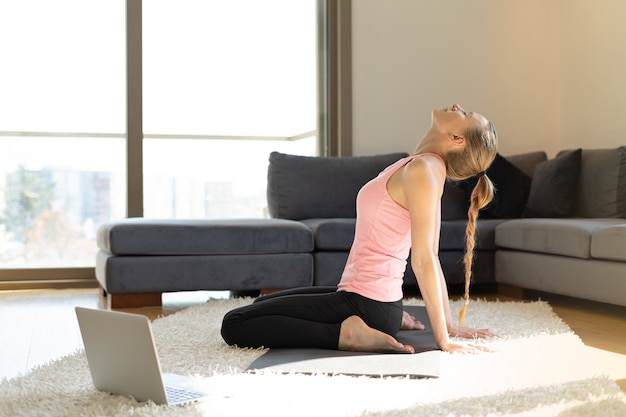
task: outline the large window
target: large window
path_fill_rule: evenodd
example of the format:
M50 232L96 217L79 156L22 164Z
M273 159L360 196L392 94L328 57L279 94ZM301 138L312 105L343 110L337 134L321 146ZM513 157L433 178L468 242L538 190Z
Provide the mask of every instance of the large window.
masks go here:
M196 0L152 0L143 2L143 150L139 163L143 164L144 215L148 217L265 217L265 180L268 154L273 151L310 155L316 154L316 0ZM120 0L0 0L0 142L3 146L0 155L0 269L90 267L95 264L95 232L100 224L126 216L127 187L126 124L126 1Z
M0 126L2 150L0 157L0 269L90 266L94 264L95 230L102 222L124 215L125 195L125 149L123 140L125 123L124 42L124 5L122 1L98 0L82 1L0 0Z
M316 125L316 2L312 0L240 0L218 1L196 0L150 0L143 3L143 72L144 190L144 217L259 217L265 214L265 180L269 153L274 150L292 153L314 155L316 151L315 131ZM175 134L170 137L152 139L152 135ZM197 139L185 139L182 135L198 135ZM304 139L288 140L303 135Z

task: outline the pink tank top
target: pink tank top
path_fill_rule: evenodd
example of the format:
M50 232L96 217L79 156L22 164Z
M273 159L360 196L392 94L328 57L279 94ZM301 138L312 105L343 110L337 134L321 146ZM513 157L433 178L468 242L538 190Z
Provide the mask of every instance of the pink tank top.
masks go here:
M402 287L404 274L411 245L411 226L409 212L391 198L387 190L387 184L391 176L398 170L417 157L425 154L419 154L406 157L390 165L377 176L362 187L357 196L357 217L354 241L337 290L354 292L368 298L383 302L393 302L403 298Z

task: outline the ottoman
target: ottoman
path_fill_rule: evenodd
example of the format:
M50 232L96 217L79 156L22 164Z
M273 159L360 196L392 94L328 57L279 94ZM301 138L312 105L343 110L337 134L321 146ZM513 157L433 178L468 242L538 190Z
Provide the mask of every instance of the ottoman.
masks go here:
M131 218L103 225L98 230L97 240L99 249L96 260L96 277L111 308L120 308L161 305L163 292L202 290L224 290L241 291L310 286L313 282L313 234L307 226L297 221L278 219L163 220L139 218Z

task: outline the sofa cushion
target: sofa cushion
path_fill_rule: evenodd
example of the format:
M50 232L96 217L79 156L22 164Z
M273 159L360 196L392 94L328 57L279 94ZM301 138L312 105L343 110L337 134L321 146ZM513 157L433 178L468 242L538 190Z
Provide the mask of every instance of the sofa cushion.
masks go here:
M536 151L522 154L508 155L504 158L519 169L523 172L529 177L532 178L534 172L537 165L547 160L547 154L543 151Z
M624 223L606 227L593 234L591 242L591 256L596 258L626 262L626 221Z
M228 255L210 255L124 256L114 255L100 250L96 256L96 279L109 294L205 290L217 291L222 290L233 290L238 291L311 286L313 281L313 256L309 253L236 254Z
M314 270L313 285L318 286L336 286L339 282L342 276L343 271L345 267L349 252L345 251L319 251L313 253L314 265Z
M583 150L578 192L573 215L580 217L603 218L615 217L626 218L626 145L615 149L605 149Z
M311 230L305 225L294 221L274 219L191 220L131 218L103 225L98 230L97 240L99 248L110 253L120 255L190 255L257 254L309 252L313 250L313 238Z
M582 150L578 149L574 151L563 152L553 159L541 163L536 166L532 179L528 201L522 217L537 217L541 218L556 217L565 217L570 213L577 195Z
M526 205L531 183L531 178L513 164L497 153L495 159L485 173L493 183L496 189L494 198L487 207L480 212L481 217L495 219L516 218L520 217ZM459 182L459 186L465 190L467 194L466 198L469 203L471 193L477 182L477 178L475 177Z
M487 175L492 181L496 189L493 201L483 210L485 215L491 218L499 219L510 218L519 218L526 205L531 185L531 178L506 159L498 154L487 171Z
M458 250L463 251L466 246L465 233L467 220L455 220L451 221L445 221L441 223L440 244L440 251ZM495 230L496 226L504 221L499 219L481 219L477 222L476 243L476 249L485 250L491 250L495 249Z
M276 218L298 220L312 218L352 218L356 216L356 196L362 186L380 173L383 169L407 155L406 153L396 153L383 155L352 157L312 157L289 155L273 151L269 157L267 197L270 216Z
M592 235L603 228L622 223L617 219L560 219L552 218L550 219L515 219L501 223L496 227L495 242L497 246L507 248L525 251L568 256L587 259L591 257L591 245Z
M354 239L356 219L352 218L345 219L343 218L337 218L333 219L308 219L300 221L312 230L314 238L316 250L337 251L349 251L352 245Z
M353 243L356 219L307 219L300 221L312 229L315 240L315 246L316 250L328 251L349 251ZM467 222L466 218L459 220L455 220L443 221L441 225L440 247L438 248L442 251L458 250L463 251L465 248L465 233ZM476 249L485 250L495 250L495 230L497 225L506 220L494 219L480 219L477 224L476 245Z
M452 250L463 250L465 247L465 233L467 222L466 218L465 220L460 220L442 221L441 225L440 240L440 244L439 249L443 251Z
M457 183L449 180L445 182L442 198L441 215L442 221L468 219L469 200L467 192Z

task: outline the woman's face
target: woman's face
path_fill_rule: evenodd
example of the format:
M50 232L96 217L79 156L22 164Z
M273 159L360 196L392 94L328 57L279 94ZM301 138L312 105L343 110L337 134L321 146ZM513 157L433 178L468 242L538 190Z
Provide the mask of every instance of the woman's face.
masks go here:
M466 112L459 104L453 104L451 107L433 110L432 115L432 122L433 126L438 128L441 132L446 134L463 135L465 131L471 128L478 127L487 126L488 122L485 117L477 113L471 112Z

